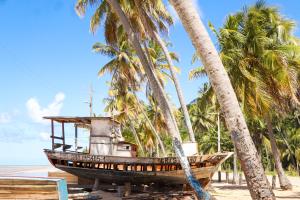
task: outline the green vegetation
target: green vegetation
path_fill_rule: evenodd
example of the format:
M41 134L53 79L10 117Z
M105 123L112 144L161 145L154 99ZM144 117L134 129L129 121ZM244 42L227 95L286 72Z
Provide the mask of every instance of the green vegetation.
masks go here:
M106 44L97 43L92 47L95 52L108 57L112 59L99 70L99 77L108 72L111 76L110 87L108 97L104 101L106 105L106 111L113 115L123 125L123 134L128 141L135 143L139 146L139 155L146 156L161 156L176 155L181 158L182 166L186 164L184 158L176 148L173 141L198 141L200 154L208 154L217 152L217 129L221 129L221 145L222 151L236 151L240 162L239 167L244 171L250 190L252 198L261 198L256 190L264 190L271 199L273 195L267 184L262 166L268 172L277 172L280 182L280 186L284 189L290 189L291 185L285 174L284 170L288 170L288 175L300 173L300 113L298 109L299 104L300 52L299 40L292 34L296 24L291 20L282 16L277 8L268 6L262 1L258 1L254 6L246 7L241 11L228 16L222 28L217 29L210 24L210 28L215 34L218 40L220 60L217 53L211 53L210 58L203 56L205 52L200 51L200 46L215 52L214 47L207 38L206 31L191 3L178 0L170 1L176 10L189 8L187 12L178 13L197 50L192 60L194 64L200 57L205 66L198 67L190 72L190 79L208 77L210 82L203 85L194 101L186 106L184 102L182 93L175 74L179 69L173 65L173 61L178 61L178 56L174 53L168 51L167 37L160 38L161 33L164 37L173 21L161 0L147 0L141 2L134 0L117 1L113 0L105 1L78 0L76 8L79 14L83 15L89 5L96 5L97 9L91 19L91 31L95 32L99 24L103 22ZM181 103L181 108L177 109L170 101L164 90L164 86L167 81L174 83ZM226 170L234 170L232 157L222 166ZM199 38L204 38L207 43L201 44L196 43ZM204 31L197 31L192 29L194 23ZM187 20L186 15L194 15L196 20ZM263 177L260 181L250 178L256 175ZM221 123L218 128L217 117L220 116ZM223 71L225 67L229 77ZM253 165L246 165L248 161ZM245 117L241 114L240 107ZM188 166L186 171L188 175Z
M298 97L300 60L299 59L299 40L292 34L295 24L292 20L287 19L281 16L277 8L266 6L264 2L260 1L254 6L246 8L241 12L228 16L223 27L218 31L210 24L212 30L216 35L218 39L220 48L220 56L228 73L237 96L244 113L247 117L248 125L254 141L264 164L267 169L273 168L273 163L275 163L275 168L279 176L280 184L283 189L287 189L292 188L284 173L281 161L284 161L284 165L285 169L293 168L298 170L298 165L296 157L297 149L289 143L287 133L293 135L296 133L298 124L293 122L296 130L292 131L288 129L288 124L282 124L281 120L287 117L290 121L294 118L291 114L299 104ZM195 77L206 75L202 67L192 70L190 76Z

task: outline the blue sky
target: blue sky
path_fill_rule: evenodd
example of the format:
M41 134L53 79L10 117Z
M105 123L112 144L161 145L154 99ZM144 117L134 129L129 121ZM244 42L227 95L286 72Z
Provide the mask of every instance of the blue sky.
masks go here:
M84 103L89 97L89 88L92 83L94 90L94 112L102 115L104 106L102 99L107 96L107 83L109 76L97 77L98 70L108 59L92 52L91 47L96 41L104 42L102 28L94 35L89 32L89 21L92 9L82 19L77 16L74 10L75 0L66 1L62 0L29 0L25 1L15 0L0 0L0 90L1 94L0 103L0 165L19 164L49 164L41 149L48 148L50 143L47 139L50 127L48 123L41 120L41 115L50 115L83 116L89 113L88 105ZM194 49L182 26L179 21L175 23L170 32L170 39L173 44L172 50L180 56L180 62L176 64L182 69L179 76L187 102L195 98L198 90L204 80L189 81L187 77L188 72L196 65L191 66L191 59ZM245 5L254 4L253 0L240 1L234 0L230 1L226 0L194 0L205 23L212 22L216 27L220 27L229 13L233 13L239 10ZM266 1L271 5L278 6L284 15L293 19L298 23L300 19L299 9L300 5L297 0L278 0L276 1ZM168 85L167 90L171 97L174 104L178 105L174 88ZM68 130L67 136L71 142L72 132ZM82 138L85 142L88 135L81 133ZM300 34L297 28L296 35Z

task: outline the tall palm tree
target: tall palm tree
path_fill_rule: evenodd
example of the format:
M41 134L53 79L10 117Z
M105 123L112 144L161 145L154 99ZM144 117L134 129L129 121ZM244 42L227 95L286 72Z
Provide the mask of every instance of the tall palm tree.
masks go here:
M134 54L134 52L129 45L128 41L123 41L121 40L118 46L106 45L100 43L96 43L93 47L94 51L103 55L109 56L112 59L99 70L98 75L101 76L108 71L112 76L112 86L113 86L110 90L111 96L115 96L110 102L112 105L116 97L120 97L121 107L116 110L126 115L127 112L123 112L122 105L127 103L128 98L125 98L129 91L131 92L131 98L134 98L133 105L137 107L131 109L137 109L142 112L148 123L159 144L164 156L166 155L164 145L159 135L146 114L143 107L141 106L136 94L134 93L138 90L141 83L141 79L143 79L144 73L141 69L139 61ZM161 80L164 76L160 73L160 70L157 70L157 73ZM131 131L134 131L134 125L130 124ZM134 115L127 117L133 119ZM163 65L158 67L163 68Z
M251 117L259 116L264 119L267 126L271 146L276 168L282 189L291 189L292 186L284 173L280 158L280 154L275 139L272 123L272 113L270 110L276 109L276 112L281 113L288 109L289 104L287 99L291 99L291 103L298 104L297 93L300 63L297 55L300 51L297 41L291 34L294 24L292 21L282 18L277 9L265 6L264 1L259 1L255 6L242 10L244 11L228 17L224 26L217 34L221 50L221 57L232 81L234 89L237 93L243 109L246 114Z
M136 119L137 114L135 111L135 104L136 106L135 98L122 83L123 82L113 82L115 83L111 83L110 93L110 97L105 99L105 103L108 105L105 107L105 111L113 114L115 118L118 121L123 125L129 124L129 127L142 154L144 157L145 153L144 148L140 141L140 139L136 130L134 122ZM113 112L118 112L116 113Z
M149 81L155 97L157 100L164 116L168 130L173 139L173 144L175 152L180 161L182 167L185 173L187 179L189 183L194 189L199 199L209 199L209 194L204 191L199 183L195 178L192 173L189 163L186 156L184 154L181 143L181 139L180 135L172 110L165 93L154 72L141 46L140 42L131 25L130 22L126 16L117 0L107 0L111 7L118 16L125 30L126 30L129 41L131 42L141 62Z
M246 122L244 118L236 96L227 73L217 52L208 34L192 1L178 0L170 0L171 5L172 4L180 18L194 45L208 75L211 84L216 94L218 101L223 112L227 127L231 134L237 150L237 154L241 162L241 165L244 172L250 193L253 199L275 199L274 195L267 179L256 149L251 138Z
M275 130L277 134L277 140L279 144L279 146L281 146L280 150L282 159L284 164L286 168L293 169L297 171L300 175L299 162L300 164L300 124L298 120L298 112L297 110L287 115L284 119L280 116L277 117L276 120L279 123L276 123L276 128Z
M172 112L171 106L163 89L158 79L155 74L154 69L152 68L150 63L142 48L141 43L138 36L134 30L128 18L117 0L105 0L109 4L113 11L118 17L122 26L126 32L128 39L131 43L136 52L136 53L139 58L141 63L150 83L151 88L156 99L163 114L169 133L172 137L173 141L173 146L176 154L180 161L183 170L190 185L194 188L199 199L209 199L209 194L204 191L201 186L192 173L187 157L184 154L181 143L181 138L176 122L175 118Z
M166 25L171 25L173 22L171 15L169 14L162 1L163 0L148 0L144 1L130 0L126 0L120 2L124 8L128 18L133 25L133 30L137 33L139 38L143 39L147 38L156 41L160 45L162 50L165 55L171 74L172 80L174 83L185 120L185 124L186 124L191 141L195 143L195 138L193 130L191 124L189 114L187 110L182 89L181 90L180 84L176 75L176 71L172 59L172 57L168 49L166 44L160 36L159 31L164 33L168 31L168 26ZM105 18L105 33L106 41L110 44L115 43L117 39L118 27L117 23L114 22L117 21L116 16L110 9L107 5L107 1L82 0L78 0L76 7L77 12L82 16L85 12L88 4L97 5L98 7L91 20L90 27L91 31L95 32L101 21Z
M166 58L170 71L177 93L185 121L186 126L188 130L189 136L191 142L196 142L194 132L192 128L190 117L187 108L184 98L183 92L180 85L179 81L176 75L176 73L172 59L172 57L168 49L166 44L159 35L158 30L167 30L164 28L160 28L166 21L169 25L172 24L172 19L164 5L161 0L152 0L142 1L134 0L136 8L132 10L136 10L138 15L140 18L144 27L149 38L157 42L161 48Z

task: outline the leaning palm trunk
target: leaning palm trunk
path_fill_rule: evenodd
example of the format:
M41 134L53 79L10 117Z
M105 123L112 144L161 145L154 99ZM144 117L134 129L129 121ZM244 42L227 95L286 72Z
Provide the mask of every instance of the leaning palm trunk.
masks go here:
M175 86L177 94L181 107L185 121L186 126L189 134L190 141L192 142L196 142L195 137L190 118L187 108L184 98L183 92L180 85L179 81L176 75L176 73L174 69L174 65L171 57L167 47L165 43L161 38L159 34L154 30L152 29L145 18L146 13L138 6L140 2L137 1L139 0L135 0L135 3L137 6L138 11L146 29L150 34L150 35L159 45L162 49L165 56L170 70L171 76Z
M244 172L248 186L252 199L276 199L265 174L256 149L252 140L246 123L227 73L215 48L193 4L193 1L187 0L170 0L171 4L173 5L192 41L203 63L222 110L224 111L225 119L227 127L231 133L237 152L238 158L240 159L242 168Z
M284 172L280 158L280 155L278 149L273 131L272 123L269 116L267 116L265 117L266 121L268 130L268 133L271 145L271 148L275 164L275 166L278 176L281 189L286 190L290 190L292 189L292 185L286 176Z
M130 128L138 145L141 151L143 156L145 156L145 152L143 147L141 143L135 128L133 124L131 123L133 122L129 122L130 124Z
M164 157L166 157L166 153L164 145L158 133L154 127L152 123L147 115L147 114L141 106L139 101L136 97L138 103L137 104L137 105L139 109L142 113L148 123L148 124L150 127L150 128L158 142L161 149Z
M155 69L154 64L152 61L151 57L146 44L144 42L145 55L147 56L149 63L149 65L153 68L151 69ZM177 123L174 115L172 115L172 119L174 124L178 124ZM177 132L179 132L179 130L177 126L175 126Z
M161 47L166 57L170 70L173 81L177 92L178 97L181 107L184 117L186 126L187 126L188 131L190 140L192 142L196 142L195 137L190 118L187 108L184 98L184 97L180 84L173 66L174 66L168 50L164 42L156 32L153 32L155 38L158 43Z
M176 124L173 119L175 118L173 115L170 104L169 104L165 93L157 78L146 57L143 51L137 36L133 31L133 30L128 19L118 3L118 0L107 0L111 7L115 12L119 18L124 28L127 33L129 39L135 49L138 56L147 75L151 88L153 91L154 95L158 102L166 123L168 130L171 135L173 139L173 144L175 152L177 156L180 161L182 168L184 171L187 179L190 184L194 189L199 199L208 199L210 198L209 194L204 191L201 186L192 173L187 157L184 154L181 143L181 138Z

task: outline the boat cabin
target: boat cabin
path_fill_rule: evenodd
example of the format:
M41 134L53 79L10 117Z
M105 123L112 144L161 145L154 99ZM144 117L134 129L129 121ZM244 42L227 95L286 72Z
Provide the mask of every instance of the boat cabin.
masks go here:
M49 119L51 122L51 130L52 150L60 150L64 152L68 151L71 152L78 152L82 150L82 147L78 146L78 128L83 128L89 130L89 149L88 154L93 155L113 156L132 157L137 157L137 145L125 141L121 133L121 127L120 123L114 120L110 117L62 117L60 116L56 117L50 116L52 117L44 117L44 119ZM65 123L70 123L74 124L74 139L75 137L74 148L72 144L66 144L65 135ZM56 129L55 123L59 123L61 127L61 131L57 131ZM60 133L58 136L56 132Z

